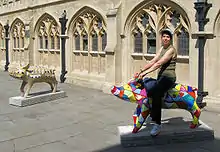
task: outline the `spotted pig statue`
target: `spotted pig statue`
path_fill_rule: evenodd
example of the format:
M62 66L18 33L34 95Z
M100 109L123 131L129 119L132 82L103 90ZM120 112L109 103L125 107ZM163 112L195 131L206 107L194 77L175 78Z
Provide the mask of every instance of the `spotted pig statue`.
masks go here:
M134 77L126 84L122 86L113 86L111 90L112 94L117 97L121 99L132 103L136 103L137 105L136 109L133 115L134 127L132 133L137 133L144 123L146 119L149 115L152 107L152 99L147 96L147 92L146 87L149 91L148 86L153 86L155 82L156 84L156 80L151 78L145 78L144 80L140 79ZM197 94L197 89L193 87L176 83L167 93L164 98L164 101L162 105L164 109L184 109L190 112L191 115L193 120L190 126L190 128L195 128L197 127L199 123L199 119L201 112L200 108L197 104L196 102Z
M20 88L21 94L21 96L26 98L28 95L30 91L30 90L34 83L39 83L44 82L49 84L51 88L53 93L55 93L57 89L57 81L55 75L55 70L37 66L30 67L29 64L23 67L19 67L15 70L9 71L9 75L14 78L21 80L22 80L22 83ZM24 93L24 89L27 84L27 88L25 92Z

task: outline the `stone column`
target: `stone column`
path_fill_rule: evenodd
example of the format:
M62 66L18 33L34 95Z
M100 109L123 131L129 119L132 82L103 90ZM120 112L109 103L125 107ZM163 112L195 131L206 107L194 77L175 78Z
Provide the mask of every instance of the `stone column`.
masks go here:
M60 82L63 83L64 83L66 79L65 75L67 74L66 67L66 47L65 49L66 44L66 40L67 36L65 36L66 28L66 24L68 20L66 17L66 11L65 9L62 15L59 19L59 21L61 24L61 36L60 34L61 42L61 69Z
M8 20L5 26L4 25L5 33L5 45L6 51L5 49L6 53L6 60L5 67L5 71L8 71L8 68L10 67L8 67L10 63L9 62L9 38L10 40L9 35L9 25Z
M32 56L32 54L30 54L30 50L33 50L29 48L30 42L30 24L29 23L25 23L24 27L25 25L24 30L25 34L24 39L24 52L29 52L27 54L29 55L25 56L25 61L24 62L26 63L33 64L32 61L33 61Z
M33 21L31 20L27 21L25 23L25 34L24 49L25 52L28 51L28 61L27 61L30 65L34 65L35 63L34 59L34 55L36 50L34 47L34 43L35 39L34 34L34 30Z
M105 83L103 87L103 92L108 93L110 93L110 88L115 84L117 79L120 79L120 74L117 73L118 70L119 72L121 67L120 64L116 60L116 55L118 55L116 51L117 41L118 34L117 29L117 15L118 9L116 8L114 9L110 9L108 13L106 14L107 16L107 45L105 50L106 54L106 70ZM120 69L117 69L118 68Z

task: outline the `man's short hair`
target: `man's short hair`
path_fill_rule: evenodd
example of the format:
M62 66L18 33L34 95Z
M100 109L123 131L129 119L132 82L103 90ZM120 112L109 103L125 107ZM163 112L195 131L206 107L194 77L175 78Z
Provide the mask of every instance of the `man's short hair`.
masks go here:
M161 32L162 37L165 33L166 34L169 35L172 40L173 34L173 33L170 29L166 28L165 30L164 28Z

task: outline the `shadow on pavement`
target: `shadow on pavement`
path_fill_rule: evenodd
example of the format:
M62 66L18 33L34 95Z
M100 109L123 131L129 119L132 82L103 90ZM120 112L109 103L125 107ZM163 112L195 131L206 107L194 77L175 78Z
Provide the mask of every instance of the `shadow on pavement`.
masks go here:
M124 148L120 145L117 145L100 150L97 150L97 152L130 152L139 151L152 152L219 152L220 146L220 139L215 139L212 141L192 142L188 143L178 144L172 144L160 146L139 147L134 147Z
M190 142L186 143L174 143L163 145L152 145L148 146L128 147L124 147L120 144L109 147L104 149L98 150L96 151L99 152L131 152L136 151L160 152L219 152L220 146L220 139L216 138L212 140L205 140L201 139L201 141ZM191 121L186 121L182 118L184 117L173 117L171 118L163 119L162 123L163 122L167 122L169 124L165 126L164 127L164 128L169 126L171 123L175 130L175 131L179 129L180 130L187 127L190 122ZM160 135L157 137L155 138L160 138ZM118 138L120 138L119 135Z

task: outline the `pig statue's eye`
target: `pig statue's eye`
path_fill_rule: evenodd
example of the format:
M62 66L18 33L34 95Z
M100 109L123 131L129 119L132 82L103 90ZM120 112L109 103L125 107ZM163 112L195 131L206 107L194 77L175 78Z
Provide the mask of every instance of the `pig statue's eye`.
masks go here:
M24 72L20 72L23 74L24 74Z

